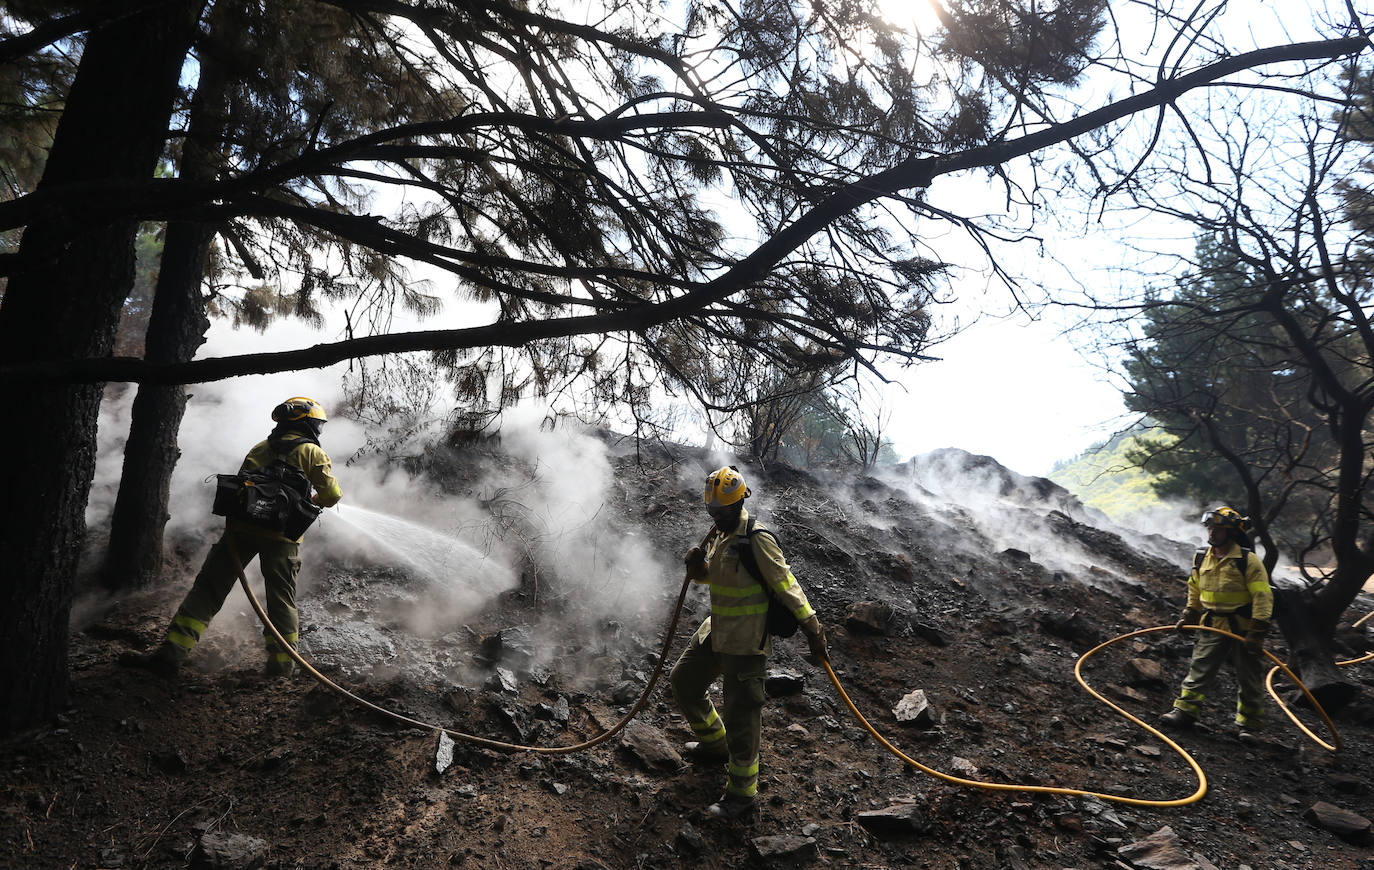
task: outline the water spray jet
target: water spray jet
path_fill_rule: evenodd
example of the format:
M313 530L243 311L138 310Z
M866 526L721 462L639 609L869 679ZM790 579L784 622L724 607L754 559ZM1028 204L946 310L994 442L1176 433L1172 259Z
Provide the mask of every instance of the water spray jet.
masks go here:
M437 583L451 583L456 568L473 566L467 573L479 577L486 573L510 576L513 572L505 563L453 536L394 515L351 505L345 508L341 505L333 509L338 518L369 537L398 558L421 578Z

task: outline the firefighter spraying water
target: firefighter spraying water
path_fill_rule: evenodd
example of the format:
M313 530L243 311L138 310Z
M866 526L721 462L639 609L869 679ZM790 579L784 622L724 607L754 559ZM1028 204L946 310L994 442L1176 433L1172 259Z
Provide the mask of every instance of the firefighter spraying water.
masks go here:
M162 644L148 654L125 653L119 663L167 676L175 675L204 634L246 564L256 556L264 579L268 613L286 643L294 648L299 638L299 618L295 603L302 535L321 508L338 504L343 494L332 472L332 461L318 441L327 417L320 404L307 397L291 397L270 412L276 427L248 452L237 475L219 475L214 512L226 516L225 532L211 549L191 589L175 613ZM296 664L275 634L265 632L267 675L290 676Z

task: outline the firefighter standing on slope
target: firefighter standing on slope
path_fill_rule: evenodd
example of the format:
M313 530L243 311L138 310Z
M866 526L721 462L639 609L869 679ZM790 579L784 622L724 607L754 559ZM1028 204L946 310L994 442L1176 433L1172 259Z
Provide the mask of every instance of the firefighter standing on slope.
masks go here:
M1245 519L1232 508L1223 506L1204 514L1202 521L1208 531L1208 548L1198 553L1189 579L1187 604L1176 626L1202 625L1222 629L1245 638L1243 642L1211 632L1197 632L1190 668L1171 710L1162 717L1163 724L1178 727L1190 726L1198 720L1207 691L1225 660L1231 660L1239 687L1235 719L1242 739L1252 739L1263 720L1262 645L1273 615L1273 596L1266 570L1259 558L1248 545Z
M147 654L124 653L120 658L121 665L143 668L168 677L175 675L216 615L243 568L257 555L264 580L267 613L273 624L294 649L298 638L299 620L295 602L296 583L301 565L298 539L231 517L220 540L213 545L191 588L173 618L161 646ZM322 508L338 503L343 495L331 469L331 459L319 444L319 434L327 418L322 406L308 397L292 397L274 408L270 418L277 424L267 438L253 447L244 459L239 473L265 468L279 457L303 471L314 491L311 501ZM267 657L265 672L272 676L291 676L296 664L270 633L265 630Z
M671 672L671 686L677 704L698 738L685 747L693 760L727 765L728 777L724 796L705 810L709 816L731 819L743 817L753 811L757 791L766 660L771 651L771 639L766 631L768 594L741 561L738 546L751 546L760 572L777 600L792 612L809 640L809 658L815 665L827 657L825 636L819 620L791 572L773 535L759 530L749 536L750 520L743 501L751 494L739 471L725 466L707 476L704 499L715 528L708 552L694 547L685 558L689 578L710 586L711 615L701 624ZM723 677L724 716L717 715L708 690L717 677Z

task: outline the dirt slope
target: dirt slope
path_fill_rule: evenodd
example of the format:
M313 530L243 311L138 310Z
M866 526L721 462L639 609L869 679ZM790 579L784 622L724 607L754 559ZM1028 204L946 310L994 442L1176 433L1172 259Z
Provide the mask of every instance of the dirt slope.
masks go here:
M760 818L747 826L704 819L699 810L719 794L723 774L685 764L675 752L690 735L661 684L625 735L591 751L565 756L509 754L458 742L445 772L436 772L437 736L348 703L308 678L270 681L258 675L259 645L231 614L216 622L190 668L173 682L118 668L120 651L151 646L190 579L198 554L190 541L181 572L168 588L113 604L72 636L73 706L55 725L0 744L0 866L17 868L366 867L603 868L790 866L965 868L1374 868L1374 848L1357 834L1340 836L1303 818L1320 801L1373 819L1371 706L1362 699L1336 718L1345 747L1333 756L1300 737L1274 709L1267 743L1246 746L1227 725L1232 684L1222 685L1209 728L1180 737L1205 771L1210 791L1199 804L1163 809L954 786L910 768L877 745L845 710L823 673L801 661L801 639L781 643L770 665L772 698L766 710ZM751 478L762 519L775 529L830 633L834 663L857 706L904 751L931 767L991 781L1069 786L1148 799L1182 799L1197 788L1191 769L1164 745L1090 697L1072 678L1077 656L1110 637L1174 620L1191 542L1128 539L1049 482L1023 479L981 458L947 452L884 481L820 478L785 468ZM595 736L617 720L649 678L678 588L673 578L633 613L588 613L557 590L557 566L526 565L525 582L466 622L416 636L388 614L424 608L428 598L405 573L361 561L335 560L302 592L303 648L334 679L380 705L466 732L549 747ZM695 482L705 457L677 450L615 458L617 486L603 518L611 537L632 534L678 553L704 532ZM1148 720L1166 709L1187 662L1189 641L1169 631L1114 645L1084 666L1094 688ZM429 472L455 492L471 484L480 462L466 454L430 457ZM929 697L934 721L928 728L896 722L892 707L915 688ZM669 663L704 613L704 593L695 591L676 633ZM1354 678L1370 686L1374 670L1364 664ZM1157 850L1141 842L1168 827Z

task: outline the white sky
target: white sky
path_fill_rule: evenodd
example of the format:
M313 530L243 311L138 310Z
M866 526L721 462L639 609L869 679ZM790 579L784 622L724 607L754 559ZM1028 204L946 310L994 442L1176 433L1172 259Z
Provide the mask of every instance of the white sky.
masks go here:
M1014 471L1030 475L1047 476L1056 460L1069 459L1095 443L1108 439L1123 423L1125 411L1119 389L1107 382L1103 373L1089 366L1054 326L1019 315L1006 320L984 320L932 351L942 360L921 365L897 375L905 390L891 388L887 394L892 416L887 432L901 458L949 446L990 456Z
M936 333L948 333L948 323L965 324L954 337L925 350L938 360L907 368L881 367L894 384L883 392L885 405L893 414L885 431L901 458L949 446L993 457L1004 466L1026 475L1046 476L1057 461L1070 459L1112 436L1134 418L1123 405L1120 382L1114 383L1095 356L1090 362L1077 349L1087 342L1065 333L1071 321L1063 309L1042 309L1035 317L1013 308L1015 293L987 271L988 255L961 232L938 227L926 238L939 258L954 265L949 275L952 303L935 307ZM1063 213L1038 220L1030 235L1044 244L997 244L992 256L1018 283L1015 294L1033 303L1044 289L1059 299L1077 298L1083 288L1134 287L1146 279L1139 276L1161 265L1127 245L1127 237L1147 242L1154 251L1192 251L1192 231L1159 219L1124 218L1135 222L1128 228L1120 226L1122 216L1109 214L1098 225L1083 216L1076 205L1066 205ZM978 173L940 179L928 192L932 204L970 216L999 214L1005 205L999 187Z

